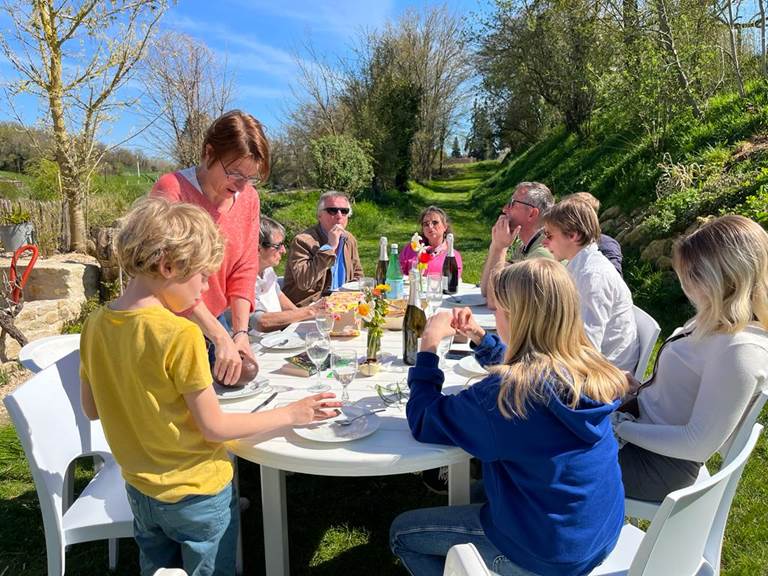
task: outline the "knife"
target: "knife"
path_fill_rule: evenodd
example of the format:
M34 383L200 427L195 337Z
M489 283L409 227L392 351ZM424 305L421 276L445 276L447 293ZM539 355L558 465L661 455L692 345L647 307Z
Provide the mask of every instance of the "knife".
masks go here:
M277 396L277 392L273 392L267 399L262 402L252 410L251 409L251 413L254 413L268 404Z

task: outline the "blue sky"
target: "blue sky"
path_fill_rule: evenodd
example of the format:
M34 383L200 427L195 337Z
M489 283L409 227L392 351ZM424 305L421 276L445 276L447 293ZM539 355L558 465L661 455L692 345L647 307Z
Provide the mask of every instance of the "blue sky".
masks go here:
M301 53L303 44L310 40L320 55L330 60L349 54L359 32L368 29L380 29L389 21L395 20L409 8L420 10L434 3L399 0L207 0L179 0L162 18L161 29L182 32L201 40L222 57L226 57L230 70L234 73L236 88L233 106L248 111L261 120L272 134L279 132L282 119L294 100L291 86L296 85L297 73L294 54ZM114 124L100 136L107 143L118 142L142 127L142 119L126 111L121 113ZM452 0L447 4L454 13L472 18L489 10L490 0ZM16 103L26 122L36 117L40 105L26 98ZM13 76L9 63L0 57L0 82ZM144 148L145 142L139 137L124 145L130 148ZM0 108L0 121L11 118L4 102ZM7 23L0 19L0 27L5 28Z

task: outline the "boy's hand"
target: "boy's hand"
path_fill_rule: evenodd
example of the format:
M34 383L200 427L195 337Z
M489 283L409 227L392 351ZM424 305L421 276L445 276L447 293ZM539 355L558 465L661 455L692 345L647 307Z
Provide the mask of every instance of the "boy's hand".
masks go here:
M446 311L433 314L428 320L422 336L421 346L420 351L436 352L437 346L442 339L455 333L455 329L452 326L452 314Z
M292 403L285 407L291 417L291 421L293 425L302 425L324 420L337 416L341 412L337 409L343 405L338 401L328 401L328 399L336 397L334 393L328 392L324 392L306 397L301 400Z
M454 308L451 325L455 330L471 339L473 343L477 344L481 341L485 334L485 330L478 325L474 317L470 308L466 307L462 308Z

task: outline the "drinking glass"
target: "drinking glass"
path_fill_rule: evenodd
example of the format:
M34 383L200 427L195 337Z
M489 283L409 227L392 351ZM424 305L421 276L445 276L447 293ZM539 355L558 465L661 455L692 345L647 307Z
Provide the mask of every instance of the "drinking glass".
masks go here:
M342 390L341 401L344 406L348 406L351 404L347 388L349 384L353 381L357 371L357 351L346 349L334 351L331 356L331 366L332 372L335 378L342 386Z
M317 374L316 383L312 386L308 388L308 392L315 393L322 392L330 389L330 386L322 382L321 377L323 365L330 353L331 347L330 339L322 333L313 331L308 334L306 338L306 350L309 357L317 369Z
M429 314L430 316L435 313L442 302L443 298L442 283L442 276L437 274L431 274L427 276L426 283L426 292L429 308Z
M333 313L327 310L322 310L317 312L315 319L316 326L318 331L325 336L329 338L333 329L334 321L334 317Z
M375 282L375 278L371 277L364 277L360 279L359 284L361 291L367 290L371 290L375 287L376 283Z

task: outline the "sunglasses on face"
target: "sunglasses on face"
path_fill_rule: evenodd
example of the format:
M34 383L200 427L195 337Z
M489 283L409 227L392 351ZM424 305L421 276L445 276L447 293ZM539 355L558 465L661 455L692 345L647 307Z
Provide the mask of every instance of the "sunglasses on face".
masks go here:
M351 208L347 207L327 207L323 209L327 213L331 215L335 215L339 213L339 212L345 216L351 214Z
M276 244L264 242L262 242L261 245L264 248L271 248L275 250L279 250L285 246L285 242L281 242Z
M536 208L536 206L526 202L514 199L512 199L506 206L506 208L511 209L513 208L515 204L519 204L527 206L532 208Z
M225 175L228 180L236 185L243 185L249 183L255 187L258 182L258 178L245 176L240 173L236 171L229 171L221 160L222 159L218 159L223 171Z

